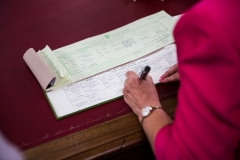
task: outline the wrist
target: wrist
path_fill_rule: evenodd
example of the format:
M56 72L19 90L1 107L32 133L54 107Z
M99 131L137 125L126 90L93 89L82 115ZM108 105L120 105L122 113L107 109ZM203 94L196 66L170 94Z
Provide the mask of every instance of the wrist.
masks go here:
M143 125L144 122L146 118L150 117L151 115L152 117L153 112L157 112L154 110L160 110L161 109L162 111L162 106L160 105L156 106L152 106L148 105L149 106L146 106L142 108L139 117L138 115L140 123Z

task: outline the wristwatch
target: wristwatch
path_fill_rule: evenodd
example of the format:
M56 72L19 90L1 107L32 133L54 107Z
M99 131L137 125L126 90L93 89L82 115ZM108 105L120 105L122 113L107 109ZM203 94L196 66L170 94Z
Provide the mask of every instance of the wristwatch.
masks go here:
M144 119L150 115L155 109L161 109L161 107L157 106L147 106L143 108L142 107L141 113L142 117L142 121L141 122L143 126L143 123Z

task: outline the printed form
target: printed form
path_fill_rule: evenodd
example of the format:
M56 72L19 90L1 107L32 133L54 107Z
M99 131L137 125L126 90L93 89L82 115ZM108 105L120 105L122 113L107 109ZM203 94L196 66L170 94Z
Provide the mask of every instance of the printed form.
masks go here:
M64 75L64 78L61 75L55 76L61 78L69 79L68 84L87 78L112 68L137 59L142 57L159 49L165 46L174 42L172 35L172 31L176 20L166 13L166 12L162 11L143 18L126 25L117 29L89 38L55 50L53 51L54 55L51 57L56 57L58 64L54 66L61 66L56 73ZM52 51L47 47L41 51L46 54ZM58 83L60 84L56 84L55 88L51 88L51 90L65 85L67 84ZM51 66L54 62L49 62ZM66 72L68 74L62 74Z
M159 82L160 77L168 68L177 63L176 50L175 45L171 44L145 57L114 68L110 70L106 71L89 78L79 81L56 90L46 93L50 102L55 111L56 116L60 118L75 112L84 110L88 108L94 107L101 104L117 98L122 96L122 90L124 85L125 77L125 73L130 70L131 70L138 74L144 66L148 65L152 68L149 74L152 77L155 84Z

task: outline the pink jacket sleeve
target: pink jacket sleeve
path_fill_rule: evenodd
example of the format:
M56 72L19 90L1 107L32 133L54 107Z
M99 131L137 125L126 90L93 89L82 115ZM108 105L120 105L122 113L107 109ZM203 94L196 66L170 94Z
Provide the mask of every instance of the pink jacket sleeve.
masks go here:
M180 159L198 159L211 160L215 159L219 160L234 159L234 152L240 139L240 34L239 30L240 26L240 19L236 17L228 17L235 14L239 17L239 13L232 11L238 7L231 6L231 10L229 14L225 15L222 9L228 7L224 6L224 2L217 4L213 1L208 0L200 3L181 18L175 29L174 34L177 47L180 79L181 82L178 94L178 103L174 123L161 129L158 133L155 140L154 152L157 159L165 160ZM226 13L230 9L225 9Z

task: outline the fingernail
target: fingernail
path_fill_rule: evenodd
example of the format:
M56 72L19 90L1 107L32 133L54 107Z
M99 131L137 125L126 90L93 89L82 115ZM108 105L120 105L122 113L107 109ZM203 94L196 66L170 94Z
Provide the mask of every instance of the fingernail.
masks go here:
M160 82L164 80L164 77L160 77L159 82L160 80Z

